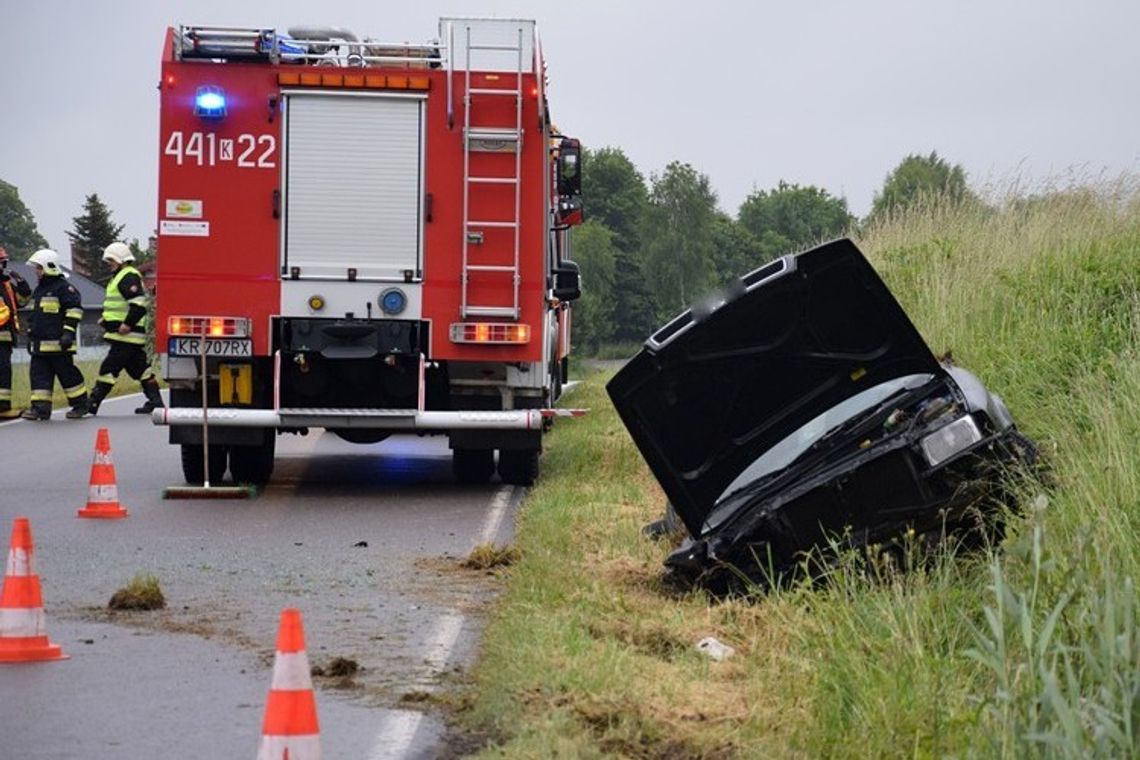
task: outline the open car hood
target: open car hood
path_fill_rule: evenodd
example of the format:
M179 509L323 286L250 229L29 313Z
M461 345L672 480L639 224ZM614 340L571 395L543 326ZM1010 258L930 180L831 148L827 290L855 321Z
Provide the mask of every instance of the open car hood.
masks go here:
M851 240L840 239L799 254L786 256L741 278L713 305L687 310L652 335L641 350L611 380L606 388L625 426L692 536L699 536L706 518L723 492L761 454L818 415L859 392L900 376L923 373L935 375L945 372L886 286Z

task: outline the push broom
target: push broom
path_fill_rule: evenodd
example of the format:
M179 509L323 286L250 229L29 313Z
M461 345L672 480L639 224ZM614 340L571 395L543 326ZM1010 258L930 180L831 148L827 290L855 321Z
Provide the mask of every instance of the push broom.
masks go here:
M203 331L200 337L199 355L201 371L203 479L203 484L199 486L188 485L167 487L163 490L162 499L248 499L256 496L256 488L250 485L212 486L210 480L209 443L207 371L206 334L206 323L203 321Z

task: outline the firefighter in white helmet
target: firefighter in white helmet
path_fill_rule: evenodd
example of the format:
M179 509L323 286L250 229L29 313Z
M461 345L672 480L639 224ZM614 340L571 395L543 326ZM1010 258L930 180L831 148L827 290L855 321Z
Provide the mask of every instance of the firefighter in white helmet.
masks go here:
M67 282L59 265L57 252L47 249L35 251L28 261L36 270L38 282L31 295L32 309L29 318L29 335L31 401L30 408L21 415L25 420L50 420L54 380L58 379L72 408L65 414L70 420L84 417L88 409L88 398L83 376L74 363L76 329L83 315L80 296L77 290Z
M94 415L115 384L117 376L125 370L129 376L139 382L146 399L143 405L135 409L135 413L144 414L163 406L158 384L146 353L147 295L141 275L133 265L135 259L128 245L121 242L113 242L104 249L102 260L113 268L114 273L106 288L102 314L100 321L104 329L104 337L110 348L100 367L96 383L92 391L89 412Z
M20 411L12 407L12 375L11 360L13 348L22 329L17 310L28 303L31 292L29 284L15 271L8 272L9 257L6 250L0 245L0 420L19 416Z

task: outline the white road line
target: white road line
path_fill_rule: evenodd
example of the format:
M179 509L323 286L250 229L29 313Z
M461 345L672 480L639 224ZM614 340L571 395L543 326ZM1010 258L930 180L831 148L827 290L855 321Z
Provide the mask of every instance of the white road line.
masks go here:
M504 485L496 492L491 501L491 509L483 528L480 544L492 543L497 535L503 519L516 489L512 486Z
M405 757L412 747L419 727L426 713L415 711L390 711L381 724L368 760L395 760ZM447 611L441 617L438 625L433 634L424 644L424 661L437 670L446 669L466 619L457 612ZM521 498L522 488L504 485L494 494L478 540L472 546L493 542L498 533L504 518L516 495Z

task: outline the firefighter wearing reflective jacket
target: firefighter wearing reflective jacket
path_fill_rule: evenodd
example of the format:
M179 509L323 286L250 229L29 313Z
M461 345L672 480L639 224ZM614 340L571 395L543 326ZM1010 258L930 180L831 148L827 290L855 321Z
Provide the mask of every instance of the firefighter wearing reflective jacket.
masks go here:
M5 249L0 246L0 420L19 416L20 410L12 408L12 367L11 362L12 352L22 328L17 310L28 303L31 292L29 284L15 271L8 272L9 257Z
M53 250L41 249L33 254L28 261L36 270L38 282L31 295L32 309L29 319L29 331L31 405L21 416L30 420L48 420L51 414L54 379L58 379L72 408L65 414L70 420L84 417L88 409L88 398L83 376L74 363L76 329L83 313L79 292L66 281L58 262L58 255Z
M130 377L139 381L146 400L143 405L135 409L136 414L145 414L163 406L158 384L146 353L146 331L147 297L140 272L132 265L135 260L129 246L121 242L115 242L105 248L101 259L113 268L114 274L106 288L101 321L104 331L104 338L111 346L99 369L99 374L91 396L90 413L96 414L100 405L112 389L120 372L125 370Z

